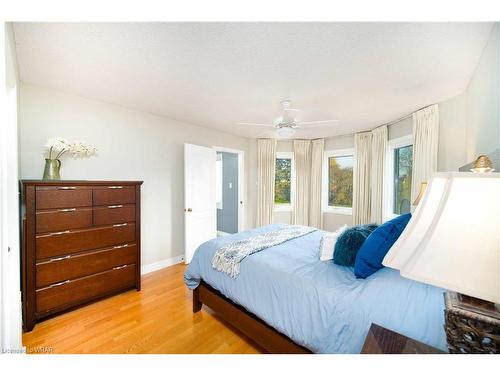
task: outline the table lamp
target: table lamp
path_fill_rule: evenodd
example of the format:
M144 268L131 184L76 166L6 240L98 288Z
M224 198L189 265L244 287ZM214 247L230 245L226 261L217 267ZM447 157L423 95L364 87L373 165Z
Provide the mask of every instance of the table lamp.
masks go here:
M446 304L446 328L449 351L455 353L494 353L500 351L500 174L452 172L450 173L434 173L422 198L405 230L387 254L383 261L383 265L399 270L401 276L450 290L445 294Z
M418 194L414 202L413 201L413 206L418 206L418 205L422 199L424 195L427 188L427 182L422 182L420 186L420 189Z

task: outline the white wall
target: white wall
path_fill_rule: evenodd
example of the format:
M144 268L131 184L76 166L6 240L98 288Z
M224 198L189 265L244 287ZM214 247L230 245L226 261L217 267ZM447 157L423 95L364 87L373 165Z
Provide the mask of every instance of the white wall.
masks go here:
M5 89L2 106L2 122L0 138L0 275L0 347L6 350L18 350L22 349L21 336L21 307L20 274L19 218L18 183L18 125L17 121L18 109L18 80L17 64L12 26L9 22L2 29L5 46L2 50L6 54L0 58L5 64Z
M463 93L439 104L439 114L440 120L438 151L438 171L442 172L453 171L458 171L459 167L467 163L466 142L466 99L467 101L466 93Z
M486 153L490 153L500 147L500 60L500 24L496 23L492 31L489 39L484 49L478 65L468 86L466 92L467 119L466 134L466 154L468 162L473 161L479 154Z
M475 70L466 90L462 93L439 104L440 116L440 124L438 164L438 171L456 171L460 167L473 161L481 154L489 154L496 149L500 149L500 24L497 23L493 29Z
M44 144L48 138L59 136L88 142L99 149L99 156L83 159L63 158L61 173L62 179L143 180L142 193L142 264L150 270L158 262L167 262L184 254L183 153L183 143L192 143L204 146L219 146L242 150L248 153L250 147L248 139L150 114L33 85L22 84L20 92L21 177L27 179L41 179L44 163ZM250 210L247 216L252 215Z

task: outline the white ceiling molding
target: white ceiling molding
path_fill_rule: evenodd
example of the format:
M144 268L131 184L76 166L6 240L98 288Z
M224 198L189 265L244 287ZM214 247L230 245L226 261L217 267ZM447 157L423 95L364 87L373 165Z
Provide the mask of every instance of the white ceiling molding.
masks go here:
M297 130L296 137L313 138L346 134L369 129L400 117L427 105L445 100L464 91L475 69L492 28L492 23L15 23L14 28L21 81L51 88L249 137L276 135L274 130L236 124L242 122L269 123L281 114L280 101L287 98L304 111L300 120L307 121L334 118L340 120L331 126Z

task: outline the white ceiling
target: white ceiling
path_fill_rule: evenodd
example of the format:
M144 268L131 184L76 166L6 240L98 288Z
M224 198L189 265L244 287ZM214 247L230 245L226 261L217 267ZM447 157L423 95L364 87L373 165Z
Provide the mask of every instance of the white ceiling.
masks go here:
M396 119L424 106L447 99L464 91L477 64L492 27L491 23L83 23L15 23L14 28L21 81L48 87L249 137L270 136L268 128L242 127L238 122L270 123L281 114L279 100L291 99L294 107L305 110L300 119L306 121L336 118L341 120L332 126L298 131L297 137L306 138L333 136L368 129Z

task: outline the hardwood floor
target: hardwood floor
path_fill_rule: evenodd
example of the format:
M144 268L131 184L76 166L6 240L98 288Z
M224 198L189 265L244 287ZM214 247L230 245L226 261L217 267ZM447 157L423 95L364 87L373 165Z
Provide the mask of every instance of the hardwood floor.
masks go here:
M192 293L183 283L184 264L180 264L142 276L142 290L138 292L133 290L57 316L37 324L32 332L23 334L23 343L31 353L41 352L66 353L240 353L263 353L262 349L219 319L210 309L204 306L201 312L192 314Z

